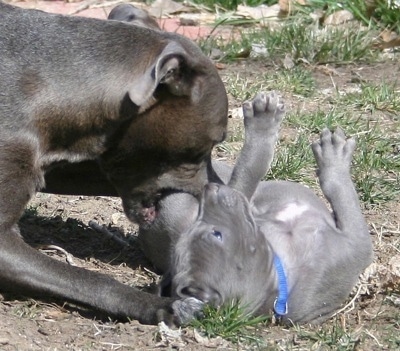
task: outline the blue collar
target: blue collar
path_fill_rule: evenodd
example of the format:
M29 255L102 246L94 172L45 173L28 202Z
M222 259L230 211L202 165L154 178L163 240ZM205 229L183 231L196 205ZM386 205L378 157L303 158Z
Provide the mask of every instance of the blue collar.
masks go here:
M276 317L281 317L287 314L288 310L287 304L288 294L287 282L283 266L281 261L278 256L274 255L274 263L278 278L278 295L274 303L274 311Z

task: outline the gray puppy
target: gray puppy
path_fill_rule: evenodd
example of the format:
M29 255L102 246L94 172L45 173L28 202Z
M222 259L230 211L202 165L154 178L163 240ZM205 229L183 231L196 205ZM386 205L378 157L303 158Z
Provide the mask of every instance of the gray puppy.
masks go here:
M173 241L169 277L172 281L171 293L180 297L193 296L205 302L218 306L233 300L239 300L247 312L258 315L274 312L283 322L321 322L330 316L348 296L362 270L372 261L372 246L367 225L361 212L359 202L350 175L350 166L355 144L354 139L347 139L339 128L333 134L327 129L322 130L321 139L311 145L319 168L318 175L322 191L332 207L332 214L325 205L311 190L299 184L283 181L268 181L259 183L272 159L274 145L282 113L274 95L261 94L250 104L244 104L246 135L245 145L228 185L210 183L205 188L200 205L178 199L181 213L185 213L191 224L180 225L185 231L177 235L176 226L164 228L164 233L168 232Z
M140 26L152 29L160 30L159 26L155 19L150 16L147 12L134 6L130 4L120 4L112 9L108 16L108 20L115 20L130 23L137 26Z
M120 22L56 15L33 10L26 10L0 2L0 287L0 291L15 291L22 295L49 296L76 302L114 317L137 319L145 323L154 323L164 317L179 323L188 319L199 306L195 299L176 300L154 296L122 284L106 276L61 263L38 252L25 243L20 236L17 222L30 198L39 190L64 194L119 195L128 218L143 225L151 223L157 215L157 201L170 191L180 191L199 196L208 178L212 147L224 138L227 121L227 96L222 82L213 64L191 40L175 34L163 32L154 27L132 25Z

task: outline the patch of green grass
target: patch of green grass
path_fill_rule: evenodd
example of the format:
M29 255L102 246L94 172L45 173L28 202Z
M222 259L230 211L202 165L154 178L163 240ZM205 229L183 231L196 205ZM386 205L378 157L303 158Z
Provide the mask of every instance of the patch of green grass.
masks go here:
M328 112L319 111L309 114L298 111L288 115L284 123L289 128L297 131L294 139L283 140L276 149L274 160L266 179L281 179L299 182L305 184L311 185L315 184L315 162L310 146L311 141L318 139L320 132L325 126L332 130L339 126L344 130L346 135L357 137L357 147L353 158L352 175L361 200L366 206L383 204L394 199L400 195L400 138L395 133L389 134L376 122L372 123L361 114L348 111L340 111L333 109Z
M262 77L256 80L245 77L243 77L239 74L234 76L230 76L226 79L225 84L227 91L227 93L231 95L236 99L240 101L245 101L251 99L260 91L267 90L266 81Z
M396 140L394 137L385 136L381 129L375 128L361 135L357 139L357 149L354 156L354 161L353 172L357 189L362 201L369 205L378 205L394 199L400 194L400 155L395 149L395 145L400 145L400 138Z
M314 176L315 164L314 159L310 145L309 135L300 131L299 132L294 140L283 142L279 145L277 147L271 169L265 179L273 180L283 180L296 181L305 184L311 184L315 183Z
M333 325L306 329L301 327L293 326L297 333L298 342L301 343L305 342L309 347L309 349L315 350L324 349L322 350L354 351L359 343L359 336L353 335L342 328L338 320Z
M201 38L196 42L202 50L206 55L210 55L213 49L217 49L221 51L222 55L220 60L225 62L229 61L233 61L240 58L244 58L248 57L251 51L252 40L250 36L243 34L238 38L232 35L230 38L223 38L212 36L212 35L206 38ZM214 27L217 28L219 24L223 24L225 22L221 22Z
M231 157L237 155L238 151L238 148L232 145L232 142L226 141L216 146L217 152L219 153L223 153L224 155L228 155Z
M36 318L40 313L42 309L38 303L36 301L32 300L27 300L20 304L19 304L14 308L13 309L12 313L17 316L21 318L28 318L32 320Z
M357 172L358 176L355 181L359 196L361 201L368 205L379 205L394 199L399 195L399 179L398 175L394 180L389 180L381 177L381 174L375 174L372 172Z
M277 0L194 0L195 3L203 5L208 7L211 9L218 7L221 7L228 10L232 10L236 9L238 5L242 4L255 7L256 6L263 4L265 4L269 5L274 4L278 2Z
M359 60L371 56L371 51L370 46L372 38L368 32L359 28L332 27L318 28L315 23L310 22L307 18L301 17L291 20L285 21L280 28L276 30L269 28L265 28L263 33L262 40L272 57L284 57L284 55L289 54L295 62L299 60L301 62L306 61L310 63L323 63L332 62L339 63Z
M340 100L340 102L351 105L362 110L371 112L380 111L384 111L395 114L400 114L400 90L394 85L383 82L379 85L371 84L361 84L361 92L350 93L343 96Z
M400 14L399 7L395 0L377 0L373 1L357 0L344 0L340 1L330 0L308 0L306 6L297 6L297 9L301 15L309 14L317 9L323 9L326 15L328 15L339 10L345 9L351 12L358 21L367 26L373 26L381 29L386 28L400 32ZM202 5L210 9L235 10L239 4L256 7L262 4L271 5L276 4L278 0L194 0L195 3Z
M239 37L233 37L229 40L223 40L211 38L199 41L199 45L208 54L211 48L217 48L224 53L223 61L230 61L251 55L252 45L256 44L266 49L267 54L258 60L272 60L281 65L286 55L290 55L295 64L307 62L312 64L333 63L346 63L355 61L375 59L376 54L371 47L373 37L369 31L358 27L329 27L321 28L309 18L297 16L297 17L280 22L279 27L267 27L259 29L244 29Z
M400 348L400 334L398 333L393 333L391 329L388 328L385 340L391 349L395 350ZM398 312L392 315L391 317L392 321L394 330L400 330L400 312ZM400 298L400 296L397 296L397 298Z
M325 119L323 113L318 112L314 118L307 118L300 115L289 116L289 121L311 131L321 130L325 121L328 127L340 126L345 129L346 135L355 135L357 139L357 147L354 156L352 169L356 186L362 202L368 205L378 205L395 199L400 193L400 156L399 152L400 144L400 139L396 131L400 126L398 118L400 111L400 94L395 86L383 82L379 84L361 84L360 92L350 93L342 96L338 96L337 105L343 112L333 114L327 113ZM376 116L377 111L384 112L387 122ZM390 119L391 132L386 125Z
M339 126L346 129L346 133L351 134L355 134L361 130L363 130L362 122L360 121L359 117L348 111L333 108L327 112L319 110L309 113L305 113L300 110L298 110L288 114L286 118L286 123L297 129L304 130L308 134L318 134L326 127L332 130Z
M359 97L340 97L342 104L337 108L332 109L327 112L321 111L306 113L299 110L288 114L284 122L285 127L296 131L295 137L282 140L276 150L271 169L265 178L266 180L279 179L299 182L311 186L315 185L315 161L310 147L311 141L318 139L319 135L323 128L327 127L332 130L341 127L348 136L355 136L357 140L357 147L353 159L352 173L356 188L363 203L368 206L376 206L392 200L400 195L400 137L395 133L388 133L380 123L364 113L366 108L400 112L396 100L395 92L382 85L372 90L381 92L377 95L370 95L371 90L367 90L368 94L362 92ZM268 81L261 79L251 86L250 82L229 87L231 92L236 92L238 98L244 100L254 96L254 92L249 93L247 87L252 87L254 91L265 90L270 90ZM221 152L228 152L230 142L243 141L243 132L239 129L222 147ZM354 112L354 106L362 107L362 112ZM281 82L278 77L275 82L277 87ZM230 155L234 154L236 150L231 150Z
M244 124L242 119L232 119L230 122L229 132L228 132L226 140L220 145L227 145L224 147L228 147L230 146L225 144L236 143L242 143L244 140Z
M204 310L204 315L202 319L194 320L190 325L201 332L206 336L211 338L219 336L234 343L261 344L262 340L256 334L258 328L266 325L263 324L271 318L267 316L254 317L244 313L238 302L233 302L222 307L216 308L207 305Z
M396 5L395 0L378 0L376 2L377 6L373 14L373 18L378 21L378 24L382 27L388 28L394 30L398 33L400 33L400 11L398 1Z
M243 101L251 99L260 91L266 91L277 90L281 92L286 92L305 97L311 96L315 90L315 82L309 70L301 67L296 67L290 70L282 69L277 71L272 74L265 74L255 80L246 77L242 77L239 75L228 77L225 83L228 93L238 100Z
M322 8L329 14L339 10L345 9L351 12L357 20L368 26L373 25L379 28L388 28L400 32L400 11L394 0L378 0L374 1L356 0L344 0L340 1L330 0L311 0L307 2L309 10L312 11L318 8Z
M286 69L282 69L277 71L271 76L265 75L266 83L267 90L277 90L285 92L288 92L305 97L309 97L314 93L315 89L315 82L312 76L310 71L301 67L295 67L290 70Z

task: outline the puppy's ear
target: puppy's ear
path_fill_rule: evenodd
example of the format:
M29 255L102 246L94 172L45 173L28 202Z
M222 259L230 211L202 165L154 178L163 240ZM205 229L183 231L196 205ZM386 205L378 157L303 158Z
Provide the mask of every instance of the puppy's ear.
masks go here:
M148 68L144 75L140 76L129 91L129 96L133 103L140 107L148 104L149 100L153 95L158 86L164 84L170 93L177 96L191 96L196 100L200 93L201 87L195 84L195 72L196 58L189 58L188 54L182 46L174 41L167 44L167 45L156 59L153 65Z

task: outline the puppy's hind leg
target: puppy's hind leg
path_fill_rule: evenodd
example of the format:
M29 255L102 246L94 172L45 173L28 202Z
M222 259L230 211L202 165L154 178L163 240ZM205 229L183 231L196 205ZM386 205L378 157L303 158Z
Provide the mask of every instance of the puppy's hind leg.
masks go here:
M372 245L367 224L361 211L359 200L353 183L351 179L350 168L353 154L356 144L353 138L346 139L342 130L338 128L332 133L326 128L322 131L320 139L312 144L312 148L318 167L318 175L322 191L332 207L334 214L337 228L342 232L348 236L352 243L352 246L356 247L358 251L357 255L360 259L360 266L369 264L372 257Z

